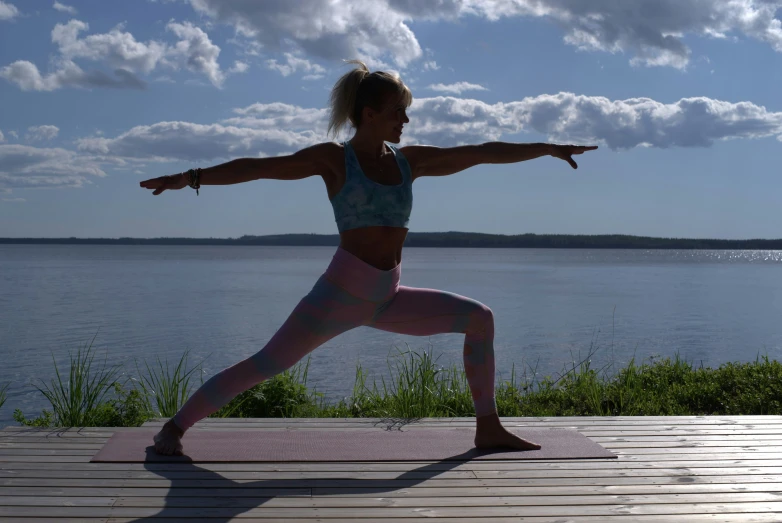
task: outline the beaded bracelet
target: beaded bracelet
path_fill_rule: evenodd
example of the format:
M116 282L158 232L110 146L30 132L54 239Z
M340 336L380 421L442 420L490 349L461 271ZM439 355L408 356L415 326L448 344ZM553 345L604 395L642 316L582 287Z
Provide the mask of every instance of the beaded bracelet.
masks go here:
M197 193L197 197L199 195L201 168L197 168L195 169L190 169L185 173L188 181L188 185L192 188L196 189Z

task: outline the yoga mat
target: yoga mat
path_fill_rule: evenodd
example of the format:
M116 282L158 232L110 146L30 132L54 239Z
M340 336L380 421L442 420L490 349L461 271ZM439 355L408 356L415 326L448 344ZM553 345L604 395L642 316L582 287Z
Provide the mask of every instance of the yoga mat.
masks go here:
M155 453L152 439L158 430L116 431L90 462L299 462L382 461L503 460L513 459L530 460L616 458L617 456L574 430L554 429L515 429L509 426L508 430L523 438L541 445L541 449L525 451L510 449L476 449L473 442L475 430L464 428L388 431L359 429L353 430L296 430L292 431L232 430L190 430L183 439L184 456L163 456Z

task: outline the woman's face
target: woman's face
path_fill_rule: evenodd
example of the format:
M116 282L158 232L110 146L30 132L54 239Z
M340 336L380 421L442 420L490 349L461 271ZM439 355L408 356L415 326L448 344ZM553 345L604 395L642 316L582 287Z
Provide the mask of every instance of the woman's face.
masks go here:
M406 112L406 107L401 99L393 98L387 101L381 112L375 112L371 120L371 124L376 134L382 137L384 141L395 143L400 142L404 124L409 122Z

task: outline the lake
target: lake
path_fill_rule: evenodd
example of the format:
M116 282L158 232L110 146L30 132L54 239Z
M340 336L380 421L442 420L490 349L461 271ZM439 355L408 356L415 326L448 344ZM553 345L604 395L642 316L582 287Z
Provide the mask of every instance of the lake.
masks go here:
M404 248L401 285L448 290L478 300L491 307L495 316L495 350L498 378L509 379L512 365L521 373L554 376L592 352L592 368L625 365L634 355L637 360L678 354L697 365L716 366L729 361L753 361L759 354L782 360L782 251L695 250ZM10 382L7 402L0 412L0 426L13 425L12 410L19 407L29 418L50 405L31 384L54 377L54 361L67 373L68 352L93 344L95 363L121 363L126 374L136 376L134 361L154 363L155 356L174 364L188 348L193 364L203 360L204 378L260 350L327 267L336 247L52 245L0 245L0 385ZM367 382L389 376L399 350L431 350L442 366L460 365L464 334L444 334L427 337L403 336L360 326L335 338L313 351L307 384L333 401L351 394L357 364L370 373Z

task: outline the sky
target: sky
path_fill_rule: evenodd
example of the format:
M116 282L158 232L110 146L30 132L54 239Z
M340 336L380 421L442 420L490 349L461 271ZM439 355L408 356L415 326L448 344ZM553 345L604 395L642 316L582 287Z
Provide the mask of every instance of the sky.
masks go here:
M351 68L343 60L358 58L372 69L397 73L415 96L400 145L425 144L447 147L496 141L599 145L599 149L575 157L579 169L550 156L513 164L485 164L448 176L416 179L410 232L464 231L503 234L622 234L662 237L731 239L782 238L782 177L782 0L340 0L68 0L0 0L0 237L154 238L159 237L235 238L244 235L299 233L338 233L323 181L318 175L295 181L260 180L239 184L168 191L154 197L139 181L245 157L276 156L327 141L328 95L336 80ZM350 139L349 131L334 140Z

